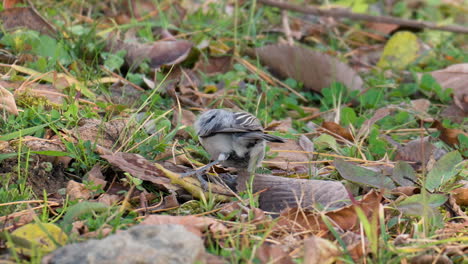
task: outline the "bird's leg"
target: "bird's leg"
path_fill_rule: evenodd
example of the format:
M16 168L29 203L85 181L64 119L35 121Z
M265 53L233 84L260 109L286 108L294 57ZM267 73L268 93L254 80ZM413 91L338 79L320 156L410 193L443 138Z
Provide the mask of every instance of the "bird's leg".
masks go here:
M195 170L191 171L181 174L181 178L188 177L186 176L196 175L202 186L205 190L208 182L203 178L203 172L205 171L214 165L218 164L223 161L226 160L229 156L229 154L223 153L221 153L216 160L213 161Z

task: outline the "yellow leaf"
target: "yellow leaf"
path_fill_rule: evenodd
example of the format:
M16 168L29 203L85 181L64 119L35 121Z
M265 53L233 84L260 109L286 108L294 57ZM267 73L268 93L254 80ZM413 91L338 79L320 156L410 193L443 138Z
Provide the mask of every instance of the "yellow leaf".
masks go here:
M45 253L51 252L57 248L56 243L63 245L67 242L68 238L66 234L57 226L53 224L49 223L32 223L23 226L15 230L11 235L22 238L28 241L35 247ZM16 245L7 244L9 248L13 249L18 253L30 256L33 251L33 249L26 248Z
M420 46L416 35L410 32L405 31L401 31L392 36L385 46L381 57L377 65L378 67L385 68L389 68L402 69L417 59Z
M3 109L15 115L18 115L18 111L17 108L13 94L6 89L4 87L0 86L0 110Z

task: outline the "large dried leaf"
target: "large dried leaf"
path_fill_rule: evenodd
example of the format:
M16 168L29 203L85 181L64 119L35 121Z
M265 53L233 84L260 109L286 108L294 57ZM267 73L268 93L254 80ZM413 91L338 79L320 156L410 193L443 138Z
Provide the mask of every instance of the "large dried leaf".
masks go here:
M292 78L304 84L304 88L319 92L324 88L330 86L334 81L344 83L350 90L363 90L363 80L354 70L344 63L329 55L298 46L293 46L278 44L276 45L270 45L255 49L255 51L261 62L268 67L271 72L281 78Z
M16 104L13 94L0 85L0 110L4 110L12 114L17 115L19 114Z
M291 207L311 208L319 204L323 208L337 208L346 205L345 201L348 199L347 193L343 183L336 181L310 180L306 179L298 179L257 174L253 180L253 188L255 192L262 191L259 200L260 208L267 211L278 212L286 208ZM238 176L238 177L238 185L237 190L241 191L245 190L245 183L249 179L243 175Z
M452 88L454 92L455 98L455 102L457 106L464 110L465 113L468 113L468 63L461 64L452 65L444 69L431 72L431 74L444 89Z
M295 263L285 250L284 250L282 246L277 244L272 244L264 243L258 248L256 252L256 256L260 261L260 263L265 264L293 264Z
M39 15L35 9L28 7L18 7L4 10L5 11L0 12L0 20L2 21L2 25L5 29L10 30L21 28L25 28L37 31L43 34L51 35L55 34L55 29L43 18Z
M377 188L386 189L390 190L396 187L395 185L390 177L384 175L378 172L373 171L353 164L345 161L341 159L336 159L334 164L341 176L347 180L360 184L371 186Z
M173 65L182 62L188 55L193 45L191 42L184 40L158 41L151 44L143 44L136 42L127 42L115 39L111 39L108 43L108 49L112 52L117 52L124 49L126 53L125 59L127 64L132 68L138 67L143 62L147 60L151 68L158 68L164 65Z
M356 211L356 207L360 208L369 219L376 211L377 213L380 205L381 195L372 190L371 192L367 194L359 201L354 204L332 211L326 213L322 215L314 211L304 211L304 209L293 208L289 208L281 212L280 218L275 229L283 231L287 230L287 232L297 232L306 231L315 233L320 231L329 232L328 228L322 218L322 217L328 217L331 223L342 230L353 230L358 229L360 220Z
M175 190L180 189L172 184L170 179L164 177L164 173L143 157L137 154L119 152L112 155L102 155L101 157L105 159L114 166L115 166L124 171L129 173L134 177L147 181L151 182L163 190Z

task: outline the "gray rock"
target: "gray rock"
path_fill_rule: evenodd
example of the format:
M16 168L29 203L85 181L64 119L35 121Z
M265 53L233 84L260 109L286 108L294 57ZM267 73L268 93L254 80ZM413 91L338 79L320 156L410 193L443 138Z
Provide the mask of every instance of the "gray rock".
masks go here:
M135 226L129 229L107 237L101 240L90 240L83 243L71 244L60 248L44 258L42 263L47 264L81 264L85 263L92 264L97 263L102 264L139 263L137 264L152 263L157 264L162 263L179 264L194 263L200 255L204 252L203 240L189 231L184 227L180 225L166 224L168 225L147 225Z

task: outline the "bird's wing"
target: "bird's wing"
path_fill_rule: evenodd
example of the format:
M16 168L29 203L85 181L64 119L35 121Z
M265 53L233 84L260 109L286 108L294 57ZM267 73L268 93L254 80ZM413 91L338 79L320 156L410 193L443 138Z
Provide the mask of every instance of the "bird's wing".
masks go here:
M263 128L259 120L253 115L249 113L245 112L236 112L232 114L234 114L234 118L235 122L232 124L232 128L242 130L241 132L262 131L263 131Z

